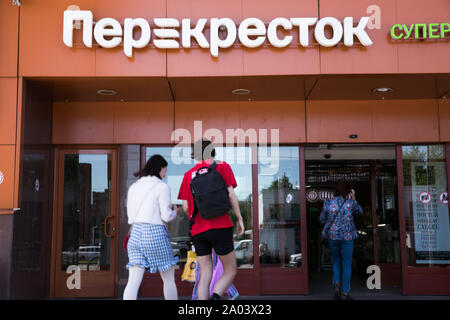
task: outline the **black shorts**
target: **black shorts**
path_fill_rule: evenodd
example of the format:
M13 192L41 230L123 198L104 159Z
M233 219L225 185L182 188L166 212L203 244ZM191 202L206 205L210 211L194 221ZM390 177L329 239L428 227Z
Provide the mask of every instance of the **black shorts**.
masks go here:
M202 233L192 236L192 241L194 245L197 256L203 256L211 254L213 248L217 255L223 256L233 251L234 250L233 237L233 227L228 228L212 229Z

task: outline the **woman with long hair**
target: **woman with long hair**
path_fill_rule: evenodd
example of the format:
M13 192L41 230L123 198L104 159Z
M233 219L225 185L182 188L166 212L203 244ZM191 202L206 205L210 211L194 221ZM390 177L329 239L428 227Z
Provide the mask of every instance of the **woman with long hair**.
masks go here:
M176 218L176 211L177 207L171 204L170 190L168 185L162 180L166 174L168 163L161 155L153 155L147 162L144 168L134 175L140 178L128 189L127 206L128 223L133 226L127 246L129 261L126 267L129 271L128 282L124 292L123 300L136 300L138 291L145 271L153 273L159 272L163 282L164 299L169 300L177 300L178 296L174 278L174 267L178 261L178 257L174 257L167 228L169 222Z
M333 275L334 297L336 300L343 299L352 299L349 294L350 290L351 268L354 240L358 237L353 218L353 214L363 214L363 210L355 199L355 192L346 181L340 181L337 185L333 197L325 199L320 215L320 220L324 227L322 231L322 238L327 239L330 248L333 264Z

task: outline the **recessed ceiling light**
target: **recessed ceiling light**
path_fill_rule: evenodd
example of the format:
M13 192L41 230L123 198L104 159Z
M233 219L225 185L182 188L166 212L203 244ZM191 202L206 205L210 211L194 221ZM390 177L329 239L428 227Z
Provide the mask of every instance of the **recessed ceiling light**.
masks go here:
M100 95L102 95L111 96L116 94L117 92L111 89L101 89L96 92Z
M375 93L387 93L395 91L392 88L388 87L380 87L378 88L374 88L372 91Z
M250 94L251 91L249 89L245 89L241 88L240 89L236 89L232 90L232 93L236 95L243 95Z

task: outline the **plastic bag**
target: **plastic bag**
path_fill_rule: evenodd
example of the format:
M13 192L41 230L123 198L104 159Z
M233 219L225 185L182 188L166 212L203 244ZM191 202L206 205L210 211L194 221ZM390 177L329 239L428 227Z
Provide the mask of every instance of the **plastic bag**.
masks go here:
M223 274L223 267L222 263L214 251L212 255L213 263L213 273L211 282L210 287L210 296L212 296L214 292L214 287L216 283L220 278ZM235 299L240 296L236 288L232 283L228 289L227 289L225 293L229 296L231 300L235 300Z
M210 296L212 296L214 287L216 283L223 273L223 265L218 257L214 251L212 254L213 269L213 273L210 285ZM192 300L198 300L198 285L200 278L200 266L197 264L195 276L196 282L193 289ZM228 295L229 299L234 300L238 298L239 294L235 286L232 283L229 288L225 292L226 295Z
M187 252L187 261L185 265L183 273L180 280L185 281L192 282L196 282L196 278L195 277L196 273L197 257L195 252L191 250Z

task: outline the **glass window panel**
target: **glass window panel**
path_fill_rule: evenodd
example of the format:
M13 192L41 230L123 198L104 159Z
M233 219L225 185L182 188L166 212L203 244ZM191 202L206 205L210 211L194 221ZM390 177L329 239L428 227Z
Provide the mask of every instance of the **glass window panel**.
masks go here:
M105 220L110 214L111 192L111 154L66 154L64 158L64 180L63 213L62 254L62 270L66 270L70 265L77 265L83 270L91 271L110 270L110 239L105 234Z
M191 152L191 148L189 147L178 148L168 147L146 147L146 162L152 155L159 154L168 162L168 165L166 175L163 181L167 183L171 192L171 199L172 203L178 205L178 210L176 219L168 224L168 229L171 243L174 253L174 255L179 257L177 268L183 268L187 258L187 253L190 249L189 243L190 239L189 232L189 217L183 212L182 205L182 201L177 199L181 183L185 172L192 168L194 163L190 156Z
M254 263L253 256L253 222L252 189L252 159L250 147L216 147L216 159L220 160L222 159L230 165L234 173L237 184L235 190L244 224L244 234L238 238L236 235L236 217L231 209L230 217L234 225L233 230L235 245L235 250L236 260L239 268L253 268Z
M402 147L403 163L404 192L407 256L409 265L428 267L439 265L447 267L450 263L450 230L448 204L447 181L447 171L445 157L445 149L443 145L413 145Z
M216 161L226 161L231 167L234 173L237 183L235 190L244 222L245 231L243 236L236 237L236 221L234 213L230 212L230 216L234 225L235 244L238 267L243 268L253 268L253 242L252 228L253 224L252 199L252 180L251 151L251 147L216 147ZM146 147L146 162L153 154L159 154L163 156L168 163L168 169L164 181L169 185L171 192L172 203L180 205L176 220L169 224L168 228L175 255L179 255L179 260L178 267L183 268L187 258L187 252L189 249L189 219L182 209L182 201L177 199L180 186L185 172L191 169L196 164L191 158L191 147Z
M43 232L43 220L45 220L45 211L48 210L48 193L49 191L47 167L50 160L48 154L44 153L27 153L26 149L23 155L23 167L21 183L21 199L20 212L14 216L14 234L12 256L12 270L19 272L38 272L41 268L42 244L46 241L42 238Z
M300 183L299 160L299 147L258 147L258 182L259 232L259 248L260 262L262 266L300 267L302 262L301 254L300 221Z

